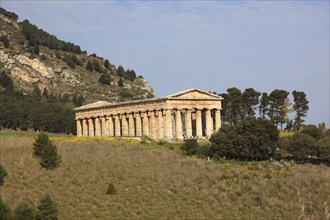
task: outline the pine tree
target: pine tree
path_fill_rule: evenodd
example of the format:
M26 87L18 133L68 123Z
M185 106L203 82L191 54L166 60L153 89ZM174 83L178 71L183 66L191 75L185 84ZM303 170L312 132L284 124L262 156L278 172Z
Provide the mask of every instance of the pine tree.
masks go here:
M59 164L61 161L61 156L58 155L56 146L53 143L49 142L45 145L45 146L42 152L41 158L40 165L45 168L48 169L56 168Z
M309 111L309 107L308 105L309 101L307 100L306 95L303 91L298 91L294 90L292 93L294 98L294 103L293 108L296 113L296 115L294 119L294 124L293 126L296 131L300 131L303 125L304 121L304 119L302 118L306 117L307 113L308 109Z
M255 116L255 113L256 107L259 103L259 96L262 94L252 88L246 88L242 95L242 100L244 115L244 117L251 117Z
M261 118L265 119L269 109L269 98L267 93L265 92L261 94L263 95L262 96L260 100L259 109L259 114L261 117Z
M34 148L33 146L34 154L35 156L40 157L42 156L43 151L45 147L50 141L48 135L42 132L37 136L37 138L35 140L34 144L33 142Z
M40 203L38 207L37 208L37 212L35 218L35 220L57 220L58 218L58 211L55 203L50 197L47 193L40 201Z
M244 117L242 109L242 94L240 90L238 88L234 87L232 88L227 89L228 95L228 105L227 107L228 111L228 115L227 119L230 124L236 124Z
M288 92L284 90L280 90L276 89L277 90L272 91L269 96L269 106L268 117L269 115L271 121L273 122L276 127L278 127L278 125L285 123L286 119L285 106L286 103L285 103L288 97L289 92Z

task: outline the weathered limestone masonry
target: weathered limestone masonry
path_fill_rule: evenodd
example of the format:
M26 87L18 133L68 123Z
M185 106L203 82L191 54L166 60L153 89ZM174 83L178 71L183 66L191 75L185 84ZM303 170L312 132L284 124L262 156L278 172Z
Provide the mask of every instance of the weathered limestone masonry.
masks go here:
M181 140L185 137L190 138L194 137L199 138L209 138L212 133L218 130L221 126L220 110L222 97L196 89L190 89L165 97L117 103L110 103L105 101L101 101L76 108L77 136L93 136L116 137L137 137L146 136L153 139L162 140Z

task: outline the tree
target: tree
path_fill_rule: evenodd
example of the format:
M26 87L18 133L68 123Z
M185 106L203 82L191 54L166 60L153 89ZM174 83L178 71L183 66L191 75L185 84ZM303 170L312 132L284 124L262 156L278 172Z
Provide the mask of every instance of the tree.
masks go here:
M299 133L294 135L289 139L289 143L288 152L292 155L295 160L306 160L314 156L314 157L318 155L318 148L316 140L309 135L303 133Z
M196 139L189 139L183 143L180 147L183 152L187 155L192 155L196 154L197 151L199 147L199 145Z
M93 65L89 60L86 65L86 70L93 71L94 69Z
M37 44L34 48L33 52L35 53L33 54L39 55L40 50L38 45Z
M98 81L102 84L109 85L111 84L112 80L112 79L110 75L111 74L105 73L103 73L100 77Z
M211 156L217 159L224 157L229 159L248 160L262 160L269 159L273 155L278 139L278 131L274 125L268 120L262 119L256 119L251 117L243 120L235 125L230 125L224 126L217 132L212 135L210 139L211 143L212 143L210 151Z
M34 220L34 209L29 206L29 205L25 203L20 203L16 209L15 208L14 215L14 219L17 220Z
M227 89L228 96L227 111L228 114L227 119L230 124L236 124L243 118L242 103L242 94L240 90L238 88L234 87L232 88Z
M0 85L5 88L13 88L13 84L11 79L5 71L2 71L0 74Z
M123 77L125 72L124 68L120 65L119 65L116 71L118 76L121 77Z
M121 79L119 79L118 84L118 86L123 87L124 85L123 80Z
M303 91L298 91L294 90L292 93L294 98L294 103L293 108L296 113L294 120L294 124L293 126L296 131L300 131L302 127L305 120L302 118L306 117L307 113L308 109L309 111L309 107L308 105L309 101L307 100L306 95Z
M52 169L58 167L58 166L61 161L61 156L59 156L57 152L57 148L52 142L48 142L45 146L42 152L40 164L43 167L47 169Z
M286 105L286 101L288 97L289 92L288 92L284 90L280 90L276 89L277 90L272 91L269 96L269 108L268 115L273 123L278 129L278 125L281 125L286 122L286 113L285 109Z
M116 194L116 190L113 183L109 183L108 188L106 194L111 195L115 195Z
M322 137L322 133L323 133L321 129L320 129L315 125L310 124L308 125L303 126L302 131L301 129L301 133L307 134L313 138L317 140L318 140Z
M259 109L259 114L261 117L261 118L265 119L269 109L268 106L269 108L269 98L267 93L265 92L263 92L260 100Z
M0 186L4 184L4 179L6 175L7 177L7 173L6 170L2 167L4 166L0 165Z
M102 72L102 69L98 61L94 60L92 64L93 64L93 66L94 70L100 73Z
M255 111L257 107L256 107L259 103L259 98L261 94L261 93L257 91L252 88L248 88L243 92L242 97L243 111L244 117L254 117L255 115Z
M37 208L37 212L35 218L35 220L47 220L45 219L53 220L57 220L58 218L58 212L56 204L50 197L47 193L40 201L40 203Z
M0 39L3 43L5 48L9 48L10 43L9 42L8 37L5 35L0 38Z
M34 147L33 146L34 154L35 156L40 157L42 156L43 152L44 149L46 145L50 142L49 138L47 134L43 132L41 132L37 137L36 139L35 137L35 142L33 143Z
M229 97L227 93L220 93L222 94L218 94L224 99L221 102L221 108L222 106L221 112L221 116L222 124L224 124L224 125L228 123L228 119L229 115L228 109Z
M11 212L7 205L3 202L1 196L0 199L0 219L3 220L7 220L11 219L10 214L11 216Z
M108 69L110 67L110 63L108 59L105 59L104 63L104 67Z

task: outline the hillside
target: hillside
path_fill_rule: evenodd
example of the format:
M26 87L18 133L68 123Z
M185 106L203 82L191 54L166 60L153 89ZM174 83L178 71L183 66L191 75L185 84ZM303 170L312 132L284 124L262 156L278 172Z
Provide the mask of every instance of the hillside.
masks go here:
M79 46L58 39L54 36L40 29L26 20L22 22L18 22L18 17L15 13L9 12L4 9L0 8L0 72L5 72L12 80L16 89L27 94L37 89L43 94L45 93L60 97L66 97L70 100L75 96L81 97L88 103L98 100L106 100L111 102L127 100L148 98L156 96L154 91L143 77L136 74L134 70L128 70L121 66L116 67L108 60L94 54L88 55L86 51L82 51Z
M58 206L59 214L59 219L325 219L329 219L330 168L324 165L296 164L289 162L262 161L256 162L242 162L227 160L214 162L194 157L183 156L177 145L167 144L160 145L156 143L141 144L136 140L113 139L107 138L80 138L69 136L52 136L62 160L60 166L54 170L46 170L41 168L36 157L32 157L33 147L33 138L37 133L17 132L7 133L1 130L1 163L8 173L0 192L3 201L13 210L20 204L24 202L36 208L40 199L44 194L49 193ZM108 183L113 183L117 191L116 195L106 195Z

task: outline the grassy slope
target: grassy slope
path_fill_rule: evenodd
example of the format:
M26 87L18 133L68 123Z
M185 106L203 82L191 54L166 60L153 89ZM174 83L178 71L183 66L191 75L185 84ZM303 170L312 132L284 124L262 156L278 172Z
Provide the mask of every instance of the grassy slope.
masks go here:
M27 201L36 207L42 195L48 192L58 204L60 219L85 219L142 218L159 219L186 218L203 219L216 218L242 218L249 219L256 218L270 219L274 218L289 219L300 217L311 217L325 219L330 205L330 168L322 165L295 165L266 162L241 163L230 161L216 163L192 157L184 157L175 147L172 151L167 145L155 146L138 145L137 141L88 139L56 136L52 137L56 144L63 160L59 168L49 171L41 169L37 159L32 157L33 133L23 133L15 135L3 131L0 135L1 141L1 164L6 168L8 175L5 179L5 184L0 187L2 199L13 209L22 201ZM114 183L118 193L113 196L105 195L109 181ZM261 168L257 169L259 163Z

